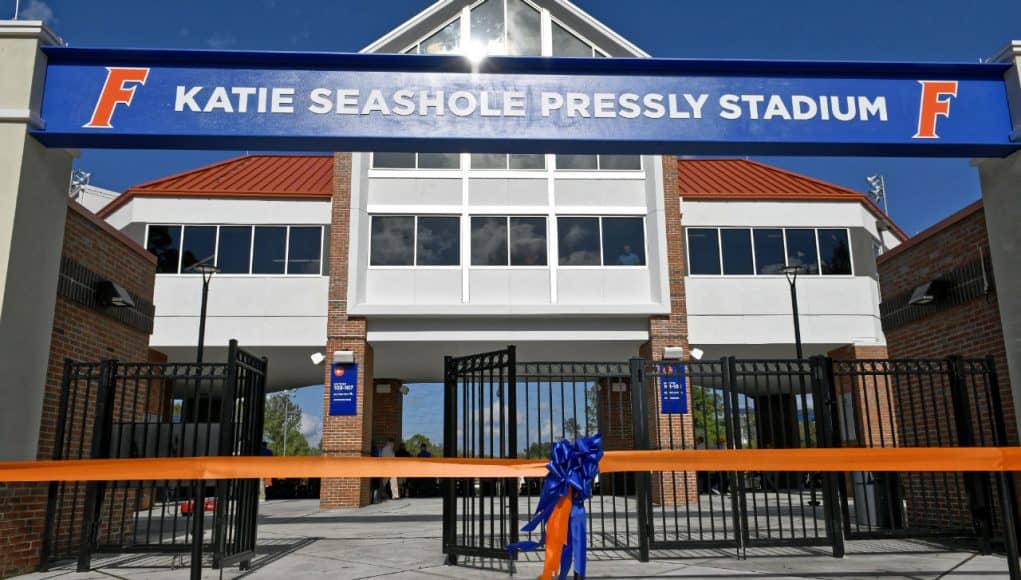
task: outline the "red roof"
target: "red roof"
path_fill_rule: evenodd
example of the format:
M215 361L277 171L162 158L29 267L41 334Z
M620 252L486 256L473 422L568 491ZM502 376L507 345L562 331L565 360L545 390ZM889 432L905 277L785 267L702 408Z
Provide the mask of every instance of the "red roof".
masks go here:
M126 192L98 212L102 217L108 215L136 196L209 197L259 197L328 198L332 195L333 158L329 156L289 155L260 155L237 157L128 188Z
M907 235L887 217L873 201L861 192L795 173L762 163L746 159L678 159L678 183L681 196L686 199L749 200L818 201L852 201L862 203L873 215L890 223L891 231L903 239L907 239Z

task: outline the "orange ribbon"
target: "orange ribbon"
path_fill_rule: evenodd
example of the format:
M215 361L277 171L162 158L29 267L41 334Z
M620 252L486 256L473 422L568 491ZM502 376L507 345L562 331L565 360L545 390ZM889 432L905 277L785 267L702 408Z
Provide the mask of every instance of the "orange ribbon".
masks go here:
M546 461L536 460L445 458L300 457L235 457L220 457L68 460L24 462L0 462L0 482L186 480L202 479L335 477L490 478L544 477ZM652 471L768 471L839 472L864 471L920 472L1021 471L1021 447L928 448L891 448L694 450L607 451L599 465L601 473Z
M564 547L567 543L568 530L574 490L572 489L570 494L560 498L550 516L546 526L545 561L540 580L552 580L554 575L559 573Z

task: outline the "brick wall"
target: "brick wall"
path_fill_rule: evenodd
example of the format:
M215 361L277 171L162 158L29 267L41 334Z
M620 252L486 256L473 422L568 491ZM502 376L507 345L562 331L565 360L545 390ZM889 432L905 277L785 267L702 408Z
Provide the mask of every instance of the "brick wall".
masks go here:
M333 191L328 264L330 277L326 353L329 360L337 349L354 351L355 361L360 364L357 389L356 416L329 416L329 388L324 389L323 452L327 456L361 456L369 454L371 447L371 422L364 418L373 416L371 389L373 381L372 351L366 340L366 320L347 316L348 269L348 254L351 219L351 170L352 156L348 153L335 153L334 158ZM368 504L370 499L368 480L345 478L332 478L321 481L320 508L357 507ZM329 385L329 365L326 365L324 384Z
M650 341L640 349L640 357L657 361L662 360L664 347L682 347L688 352L686 299L684 281L686 268L676 158L672 156L663 156L664 211L666 224L666 236L671 314L664 316L650 317ZM694 448L694 428L691 414L677 415L661 415L658 411L659 394L653 379L646 386L647 390L646 397L650 414L649 425L653 448ZM658 504L669 505L697 500L696 472L691 472L653 474L653 501ZM691 403L688 389L689 407Z
M97 310L58 296L56 304L39 438L38 460L51 459L57 425L62 374L65 358L81 361L95 361L112 358L128 361L145 361L148 357L148 333L113 319ZM63 255L123 287L137 295L151 301L155 276L155 257L74 202L70 202L66 220ZM38 567L46 512L47 484L0 484L0 578L33 570Z
M1018 438L995 283L990 292L959 304L912 307L918 309L930 308L931 312L921 311L913 320L891 327L888 320L883 322L890 358L943 358L953 355L978 358L992 355L999 374L998 387L1009 445L1018 445ZM884 301L903 296L922 284L990 254L984 212L981 202L977 202L913 238L904 245L880 257L878 262L881 291ZM938 527L968 527L971 521L961 475L903 474L903 480L909 520L915 525ZM948 386L919 381L911 390L920 406L928 399L927 410L897 420L898 436L905 444L956 445L956 429L953 422L954 408L946 393ZM978 413L972 413L972 425L989 441L992 418L987 415L988 406L980 403ZM969 381L967 385L970 395L985 402L984 389Z

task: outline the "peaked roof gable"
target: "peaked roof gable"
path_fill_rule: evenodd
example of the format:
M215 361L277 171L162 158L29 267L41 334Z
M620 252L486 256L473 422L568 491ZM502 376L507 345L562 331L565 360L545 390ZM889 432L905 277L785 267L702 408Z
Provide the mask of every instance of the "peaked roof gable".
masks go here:
M627 39L568 0L526 0L538 8L548 10L553 18L557 19L584 36L611 56L638 57L646 58L650 55ZM388 53L398 52L417 41L422 40L442 25L459 15L464 7L481 3L480 0L438 0L400 25L361 50L362 54L379 52Z
M199 197L268 197L307 198L331 198L333 188L333 156L297 155L267 155L259 154L236 157L191 170L132 186L100 211L98 215L108 216L136 196Z
M724 159L678 159L678 187L680 195L686 199L717 200L829 201L848 201L861 203L878 219L889 224L892 232L904 241L908 237L870 198L861 192L749 159L728 158Z

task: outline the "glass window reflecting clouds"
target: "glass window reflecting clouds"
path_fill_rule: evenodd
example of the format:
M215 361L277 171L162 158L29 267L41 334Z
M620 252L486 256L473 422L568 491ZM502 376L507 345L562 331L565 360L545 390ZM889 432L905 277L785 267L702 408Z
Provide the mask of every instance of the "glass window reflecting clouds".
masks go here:
M507 217L471 217L471 266L506 266L508 262Z
M515 266L547 266L547 242L546 217L510 217L510 265Z
M460 221L458 217L444 216L418 216L417 221L416 252L416 263L420 266L455 266L460 264Z
M600 266L600 251L599 220L595 217L562 217L557 219L559 264L563 266Z
M370 241L371 247L370 264L374 266L408 266L413 265L414 255L414 216L374 216L372 220Z

